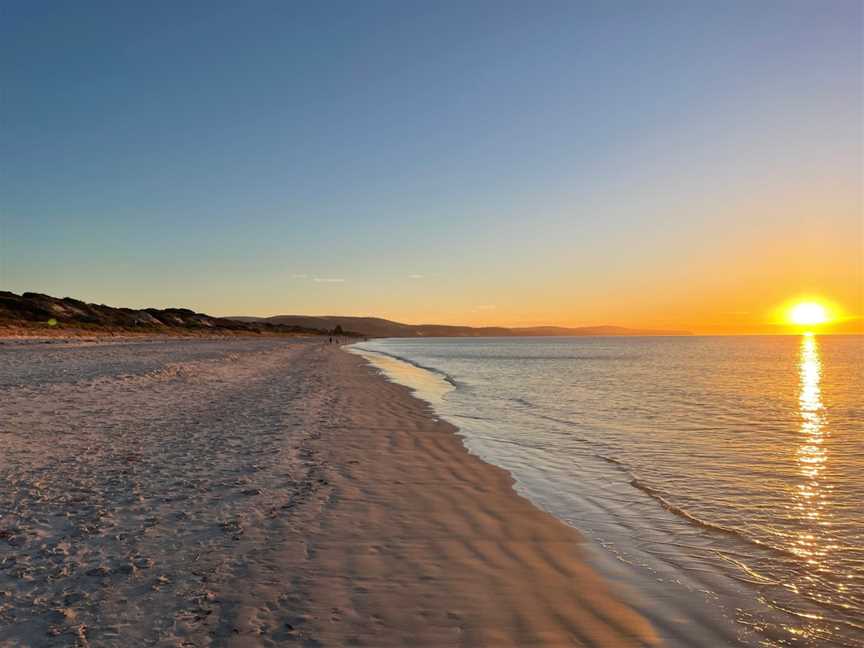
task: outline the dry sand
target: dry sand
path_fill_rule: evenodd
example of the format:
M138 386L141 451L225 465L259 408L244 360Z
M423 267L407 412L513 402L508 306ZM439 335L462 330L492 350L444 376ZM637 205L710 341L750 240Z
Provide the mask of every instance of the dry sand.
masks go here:
M0 646L431 646L497 647L514 646L647 646L659 643L649 623L625 605L587 563L579 533L515 495L509 474L467 453L451 425L439 420L404 388L386 381L360 358L318 341L232 339L57 347L0 348Z

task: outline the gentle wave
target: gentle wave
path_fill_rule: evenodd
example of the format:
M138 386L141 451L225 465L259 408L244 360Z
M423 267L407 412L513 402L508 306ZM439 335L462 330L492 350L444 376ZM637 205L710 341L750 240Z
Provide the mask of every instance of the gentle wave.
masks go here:
M705 529L730 535L763 548L768 549L782 555L793 558L798 557L795 553L756 539L736 529L728 527L701 519L697 516L683 508L672 503L668 498L668 494L664 495L660 490L652 487L634 477L629 481L633 487L645 493L658 502L663 508L697 526Z
M457 387L461 385L454 377L442 370L421 364L408 358L402 356L377 349L370 349L360 345L351 345L357 347L368 353L373 353L388 357L392 359L400 361L410 365L418 369L424 370L439 376L453 387Z

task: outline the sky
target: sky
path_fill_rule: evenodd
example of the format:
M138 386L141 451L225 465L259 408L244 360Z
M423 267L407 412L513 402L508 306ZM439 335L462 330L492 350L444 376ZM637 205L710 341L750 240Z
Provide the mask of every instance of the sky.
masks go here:
M772 323L778 306L801 295L827 300L841 318L861 318L864 283L862 216L862 5L858 0L529 2L252 2L56 3L4 1L0 18L0 290L41 292L127 307L183 306L216 315L336 314L375 315L413 323L671 327L703 332L758 332Z

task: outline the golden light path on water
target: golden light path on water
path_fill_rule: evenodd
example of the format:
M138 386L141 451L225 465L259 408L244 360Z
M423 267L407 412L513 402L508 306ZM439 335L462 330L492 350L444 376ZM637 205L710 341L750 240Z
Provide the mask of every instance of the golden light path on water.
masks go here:
M800 441L797 450L798 471L801 477L795 496L795 508L801 526L791 550L808 563L810 575L804 578L813 582L815 573L823 572L822 565L832 547L829 533L824 533L831 524L827 511L831 488L822 483L822 477L829 459L825 444L827 433L824 408L821 392L822 366L817 338L811 333L805 333L802 337L799 353L799 385ZM800 591L797 585L789 583L789 587L795 591ZM810 634L799 630L796 634ZM809 588L810 583L801 583Z
M829 523L823 520L826 494L820 483L820 477L825 468L828 457L824 445L824 414L820 387L822 367L816 338L811 334L805 334L802 338L799 365L800 384L799 401L799 408L801 419L801 440L797 453L800 474L804 478L798 486L798 495L796 505L802 520L810 528ZM818 564L820 556L824 556L825 548L810 531L804 531L799 538L797 552L812 565Z

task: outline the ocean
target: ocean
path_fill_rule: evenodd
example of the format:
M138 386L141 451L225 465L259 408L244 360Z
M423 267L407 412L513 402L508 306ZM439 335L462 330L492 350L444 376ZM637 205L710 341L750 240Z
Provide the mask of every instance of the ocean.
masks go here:
M371 340L352 346L391 379L408 386L440 416L458 427L469 450L512 473L518 493L581 531L591 541L596 561L621 587L630 602L657 622L671 645L691 645L694 634L685 628L701 623L707 645L802 646L864 646L864 336L811 336L586 338L440 338Z

